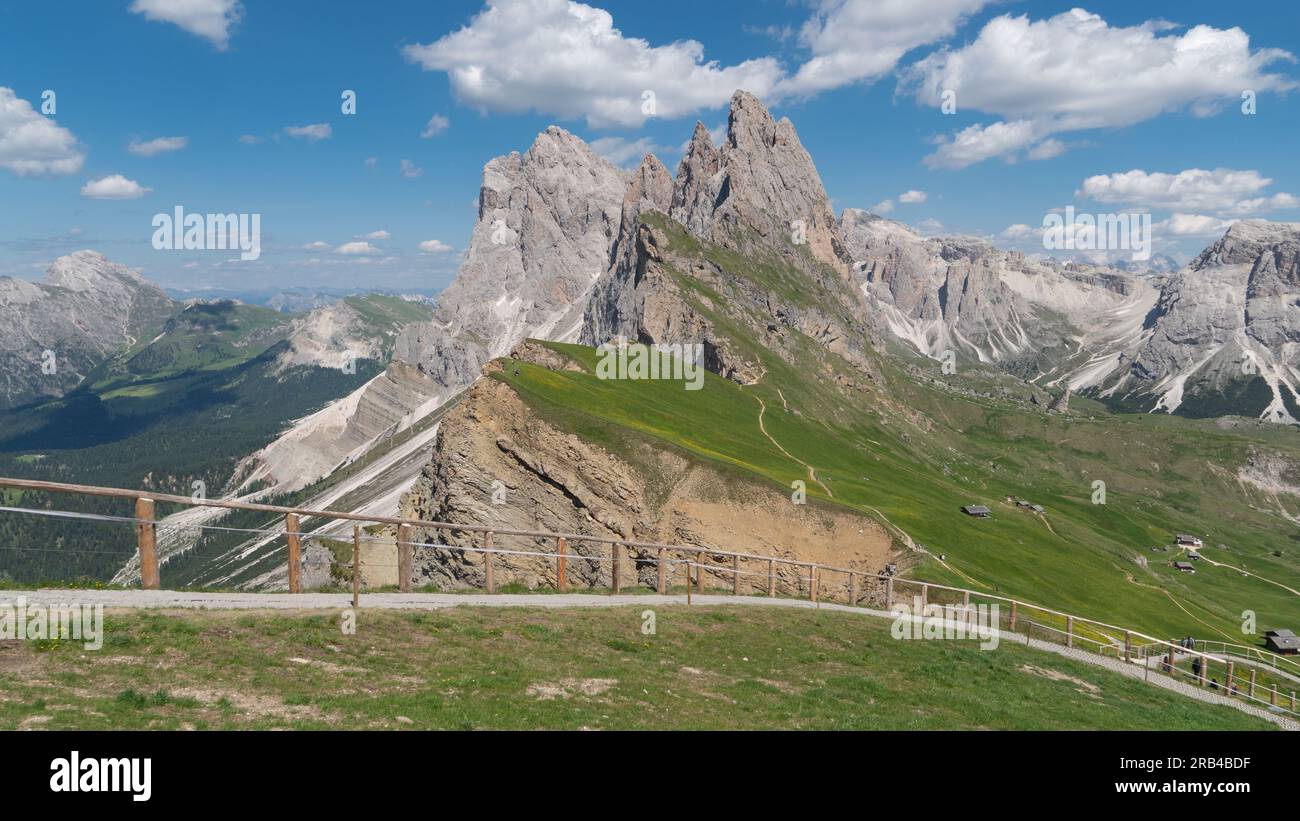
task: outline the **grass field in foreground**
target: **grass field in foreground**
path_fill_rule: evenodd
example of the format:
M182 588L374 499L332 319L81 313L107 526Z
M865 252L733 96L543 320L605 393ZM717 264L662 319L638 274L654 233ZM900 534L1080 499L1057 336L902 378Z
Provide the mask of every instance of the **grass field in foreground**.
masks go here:
M434 612L359 611L356 634L343 635L338 614L216 611L109 613L103 649L89 652L79 643L0 642L0 729L235 729L239 728L472 729L1270 729L1273 725L1227 707L1204 704L1091 666L1008 643L983 652L974 641L904 641L891 639L888 622L832 611L676 606L656 609L656 635L642 635L642 607L556 610L463 607Z

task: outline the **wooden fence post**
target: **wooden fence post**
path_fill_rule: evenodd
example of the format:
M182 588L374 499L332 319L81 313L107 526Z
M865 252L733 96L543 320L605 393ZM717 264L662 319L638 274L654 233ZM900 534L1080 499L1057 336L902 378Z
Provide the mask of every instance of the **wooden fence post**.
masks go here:
M741 585L740 580L740 558L738 554L733 555L733 595L739 596L741 591L740 590Z
M1257 671L1251 668L1248 689L1248 696L1253 699L1256 693L1256 679Z
M658 570L657 593L662 596L666 593L667 579L666 548L658 548Z
M1290 698L1291 704L1291 709L1294 713L1296 711L1297 707L1296 691L1292 690Z
M359 607L360 575L360 553L361 547L360 526L354 524L353 541L352 590L352 604L354 608Z
M768 596L775 599L776 593L775 561L769 558L768 563Z
M621 565L621 546L617 541L611 544L611 583L612 593L616 595L620 593L621 587L620 577Z
M1231 695L1233 691L1233 687L1235 664L1233 660L1227 660L1227 666L1225 688L1226 694Z
M813 603L817 602L817 578L816 571L817 569L815 565L810 565L810 572L809 586L810 599Z
M692 604L692 584L691 571L692 563L689 557L684 561L686 581L686 592L688 605Z
M1278 702L1278 687L1277 683L1273 683L1271 689L1271 697L1270 699L1271 705L1276 707Z
M407 593L411 592L412 570L412 555L413 527L408 524L399 524L397 531L398 575L398 586L400 592Z
M144 589L160 589L160 574L156 546L155 504L151 498L138 497L135 506L135 518L141 520L136 525L138 548L141 571L141 584Z
M484 553L485 571L485 579L486 591L491 594L496 592L495 567L495 554L491 552L494 546L494 533L491 531L486 531L484 539L484 545L486 552Z
M1131 631L1125 631L1124 653L1126 662L1132 662L1132 656Z
M696 572L696 593L702 594L704 591L704 577L703 552L696 552L697 561Z
M557 590L562 593L567 591L567 542L565 538L559 537L557 545Z
M1011 603L1010 619L1009 624L1009 629L1013 632L1015 631L1017 616L1017 602L1013 600Z
M1167 659L1166 664L1168 668L1168 672L1171 676L1175 676L1176 666L1175 646L1171 644L1168 646Z
M1067 648L1072 648L1073 644L1073 628L1074 620L1073 616L1067 616L1066 628L1066 644Z
M297 514L287 513L285 517L285 524L288 553L287 561L288 583L288 589L291 594L301 593L301 557L300 524Z
M1200 656L1201 665L1200 666L1201 672L1199 678L1199 685L1203 688L1208 687L1208 671L1209 657L1204 655Z
M849 572L849 606L856 606L858 601L857 578L855 573Z

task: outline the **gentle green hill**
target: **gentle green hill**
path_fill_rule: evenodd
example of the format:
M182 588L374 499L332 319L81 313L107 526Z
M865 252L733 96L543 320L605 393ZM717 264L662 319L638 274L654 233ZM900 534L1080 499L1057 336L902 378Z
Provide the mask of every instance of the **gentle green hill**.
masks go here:
M1080 662L1006 643L985 652L975 642L894 640L887 622L846 613L749 607L709 608L657 607L655 636L641 633L643 607L540 610L460 607L438 612L360 611L356 635L341 635L337 616L311 613L141 612L108 616L104 650L86 653L77 642L19 642L1 675L0 728L87 729L404 729L1272 729L1274 725L1229 707L1204 704Z

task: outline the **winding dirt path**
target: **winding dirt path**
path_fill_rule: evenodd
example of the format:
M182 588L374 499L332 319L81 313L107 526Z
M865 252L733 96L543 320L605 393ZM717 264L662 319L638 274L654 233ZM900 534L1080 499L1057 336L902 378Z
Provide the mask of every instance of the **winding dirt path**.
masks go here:
M774 438L770 434L765 427L764 418L766 406L761 398L754 396L760 407L758 422L760 430L767 439L783 454L788 458L806 468L810 479L821 487L830 498L834 499L834 494L817 476L813 466L794 456L788 451Z
M1216 561L1208 557L1204 552L1203 546L1198 552L1201 556L1201 560L1211 565L1219 567L1225 567L1243 574L1277 586L1281 587L1296 596L1300 596L1300 591L1276 581L1235 566L1225 563ZM1186 546L1181 546L1185 552Z

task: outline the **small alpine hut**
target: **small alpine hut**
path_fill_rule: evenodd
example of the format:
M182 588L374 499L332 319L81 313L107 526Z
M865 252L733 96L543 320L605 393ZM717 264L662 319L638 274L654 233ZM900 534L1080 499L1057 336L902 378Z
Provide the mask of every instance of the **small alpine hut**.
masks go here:
M966 505L961 508L964 513L970 516L980 518L989 518L991 514L990 510L987 506L981 505Z
M1279 654L1290 655L1300 654L1300 639L1289 629L1273 629L1265 632L1265 641L1267 649Z

